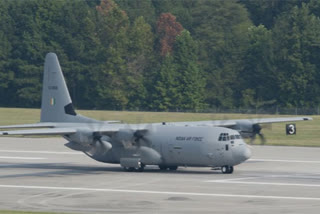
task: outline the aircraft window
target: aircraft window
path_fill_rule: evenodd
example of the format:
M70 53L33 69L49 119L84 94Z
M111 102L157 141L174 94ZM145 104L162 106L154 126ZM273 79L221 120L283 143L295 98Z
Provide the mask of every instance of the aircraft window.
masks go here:
M230 137L229 139L229 134L227 133L221 133L218 139L218 141L229 141Z
M231 135L230 138L232 140L236 139L235 138L235 135Z

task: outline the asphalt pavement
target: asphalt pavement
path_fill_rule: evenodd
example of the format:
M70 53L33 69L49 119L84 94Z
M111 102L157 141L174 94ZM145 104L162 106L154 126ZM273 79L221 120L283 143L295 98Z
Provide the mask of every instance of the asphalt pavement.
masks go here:
M94 161L82 153L70 150L62 145L67 142L61 138L14 138L0 137L0 210L48 211L70 213L233 213L319 213L320 207L320 148L265 146L252 146L253 157L247 162L235 167L234 174L223 174L218 170L207 168L180 167L177 171L160 171L156 166L147 166L144 172L124 172L119 165L105 164Z

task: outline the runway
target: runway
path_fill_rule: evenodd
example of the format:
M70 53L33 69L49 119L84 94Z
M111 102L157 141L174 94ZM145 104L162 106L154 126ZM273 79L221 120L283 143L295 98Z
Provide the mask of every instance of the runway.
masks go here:
M247 162L235 167L234 174L226 174L207 168L190 168L180 167L177 172L161 171L156 167L146 167L144 172L124 172L119 165L113 165L96 162L82 153L70 150L62 145L67 142L61 138L10 138L0 137L0 210L19 210L46 211L70 213L269 213L319 213L320 207L320 148L258 146L253 146L253 157Z

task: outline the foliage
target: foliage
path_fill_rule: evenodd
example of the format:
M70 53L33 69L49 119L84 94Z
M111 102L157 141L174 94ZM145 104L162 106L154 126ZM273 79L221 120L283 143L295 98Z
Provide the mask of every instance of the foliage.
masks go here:
M82 108L179 111L194 110L203 110L208 108L261 107L279 106L296 107L317 107L320 103L320 3L316 0L214 0L195 1L191 0L83 0L79 1L57 0L50 1L36 0L23 1L17 0L0 0L0 90L1 106L22 107L40 107L40 98L44 55L49 52L57 53L67 81L75 106Z
M171 53L172 51L173 45L178 34L179 35L180 34L183 29L183 28L179 22L176 22L176 17L169 13L165 13L161 14L157 22L157 33L159 37L160 43L160 52L161 56L166 56L166 55Z
M301 8L296 6L289 11L280 16L276 22L273 32L275 47L275 51L276 59L275 63L276 67L276 78L279 89L277 99L278 97L279 102L287 106L312 106L314 102L319 102L318 94L320 93L318 82L319 77L319 73L320 29L320 19L314 15L310 13L308 5L302 4Z

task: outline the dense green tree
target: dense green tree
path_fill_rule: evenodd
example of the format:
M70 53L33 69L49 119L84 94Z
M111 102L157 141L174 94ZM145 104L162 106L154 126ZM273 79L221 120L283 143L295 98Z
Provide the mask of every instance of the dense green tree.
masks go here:
M2 101L1 103L6 106L11 104L10 101L10 94L12 94L12 90L10 90L14 76L14 72L11 70L9 68L10 53L12 50L11 44L10 43L8 37L12 36L12 24L10 20L10 17L8 13L8 6L7 1L0 1L0 96Z
M248 45L247 31L249 26L251 25L246 9L235 1L200 1L199 4L193 11L193 30L195 39L199 40L200 49L199 56L204 70L207 74L207 81L206 101L211 107L218 106L232 108L236 103L236 99L239 99L238 89L239 85L238 77L243 68L243 55Z
M1 106L39 107L44 55L49 52L57 53L65 75L74 104L80 108L168 110L198 110L208 107L230 108L237 107L262 107L271 105L286 106L318 106L320 101L320 53L319 28L320 5L318 0L263 0L259 1L251 0L204 0L200 1L186 0L83 0L79 1L57 0L48 1L38 0L0 0L0 90Z
M156 13L156 16L159 16L163 13L170 13L176 17L178 22L182 24L185 28L189 30L189 31L192 30L192 26L193 20L192 11L196 8L199 3L199 1L189 0L182 0L178 1L170 0L162 0L160 1L156 0L152 0Z
M274 71L275 70L274 65L272 41L272 34L271 30L267 30L263 25L256 26L258 27L252 26L248 30L249 45L245 54L244 61L244 65L243 72L241 72L239 76L239 80L241 80L242 91L242 95L241 102L243 106L248 107L260 107L266 104L270 104L275 102L274 96L279 89L276 83L275 79L276 77ZM249 96L251 100L249 102Z
M241 3L245 5L248 10L250 14L251 20L254 20L253 21L255 25L259 25L261 24L265 26L269 29L272 28L275 22L277 16L281 15L284 12L290 11L294 6L298 6L300 7L303 2L308 2L311 0L240 0Z
M176 104L180 109L187 110L199 110L205 108L204 99L204 92L206 82L203 76L203 74L198 64L198 46L191 36L189 31L185 30L181 32L181 34L177 36L174 47L174 53L173 55L178 75L178 98Z
M320 2L317 0L310 0L310 2L308 4L309 9L311 13L318 17L320 17Z
M101 53L105 59L105 63L101 66L102 70L93 73L92 78L96 85L97 97L92 100L97 103L98 108L125 109L127 106L129 101L128 94L126 90L127 85L126 58L129 42L128 31L129 33L129 21L128 17L124 11L120 9L118 5L111 0L103 0L97 8L99 19L99 27L98 31L102 45L101 49Z
M143 17L147 23L154 25L156 21L155 8L153 4L152 5L152 0L136 0L132 1L124 0L115 0L115 1L121 8L122 9L127 12L127 14L130 20L133 22L139 17Z
M303 4L301 8L296 6L291 10L279 17L275 24L273 31L273 38L275 50L275 60L277 84L280 88L278 95L279 102L283 105L290 106L311 106L319 103L318 93L320 93L319 88L319 78L318 69L320 69L319 65L320 41L320 22L319 18L311 14L307 5Z
M34 17L38 7L40 5L39 1L32 1L28 2L24 1L9 2L11 22L17 28L11 38L8 38L12 48L11 59L8 63L9 65L8 70L14 71L14 78L12 82L11 87L15 89L15 93L11 95L11 101L17 105L15 106L25 106L29 107L36 106L40 106L41 86L40 78L41 78L43 66L44 46L41 36L41 33L39 25Z
M151 69L154 61L153 51L154 37L151 27L148 23L146 23L143 17L138 17L134 22L130 28L129 33L129 41L127 57L126 56L127 64L127 87L129 100L128 107L130 109L137 109L141 108L146 109L146 105L147 93L146 87L148 83L148 79L147 79L150 75L149 69Z
M198 47L188 31L184 30L176 38L172 53L164 56L160 65L156 80L155 91L156 91L153 103L153 108L156 108L160 110L197 110L205 108L204 99L205 80L198 64Z
M180 107L176 105L179 98L178 79L179 78L173 58L169 53L162 60L161 64L156 68L159 68L155 79L154 88L154 92L152 96L152 101L149 105L151 109L163 111L176 110Z

